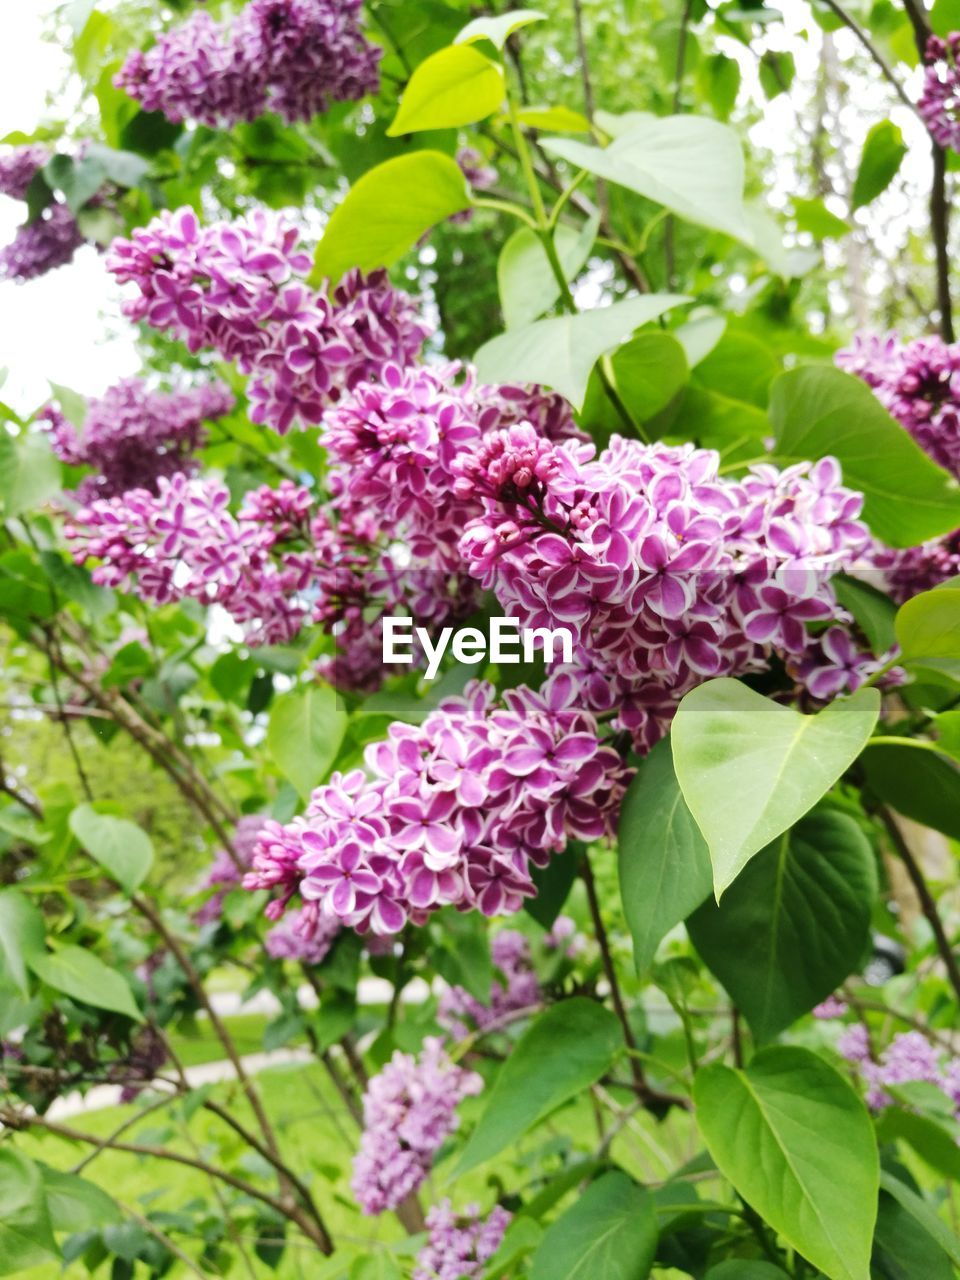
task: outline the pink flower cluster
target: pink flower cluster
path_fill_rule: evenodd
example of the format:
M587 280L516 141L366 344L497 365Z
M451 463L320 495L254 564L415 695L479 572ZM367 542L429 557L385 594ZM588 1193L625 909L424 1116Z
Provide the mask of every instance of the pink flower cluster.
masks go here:
M474 1031L484 1031L503 1025L511 1015L540 1005L542 992L532 964L529 941L524 935L514 930L503 929L494 936L491 943L491 954L494 965L504 980L493 980L488 1003L481 1003L464 988L456 985L444 989L438 1002L437 1021L457 1041L464 1039Z
M388 1064L370 1082L363 1100L364 1126L360 1149L355 1158L352 1189L365 1214L378 1214L397 1207L421 1186L429 1173L436 1152L457 1126L456 1106L466 1097L480 1093L484 1085L481 1077L452 1063L438 1038L426 1038L419 1058L396 1051Z
M212 891L193 916L196 923L202 925L218 921L222 918L224 899L229 891L241 887L245 868L249 867L256 848L260 832L267 820L264 815L255 814L239 817L231 841L235 857L225 849L218 849L200 887L203 892Z
M202 8L173 30L160 36L152 49L131 54L113 82L149 111L161 111L173 122L192 120L214 127L227 128L274 110L288 123L307 121L334 102L357 100L379 88L379 49L365 41L359 23L361 0L251 0L230 23L219 23Z
M918 110L935 142L944 148L960 150L960 32L950 32L945 40L935 35L929 37L924 56L924 78L922 92L917 104Z
M98 585L135 590L141 598L160 605L183 597L223 607L237 623L245 627L250 644L288 643L310 615L310 605L302 593L310 579L311 557L286 549L275 525L262 521L255 499L236 518L228 511L229 490L215 481L188 478L179 473L172 478L158 477L156 496L145 489L132 489L118 498L98 499L79 509L64 530L78 564L92 558L102 561L91 572ZM302 491L287 481L277 492L295 506Z
M479 1205L469 1204L462 1214L455 1213L448 1198L429 1208L426 1218L430 1238L418 1255L413 1280L473 1280L484 1275L486 1264L499 1248L506 1230L512 1219L511 1213L498 1204L484 1219L479 1216Z
M579 689L571 677L558 673L537 694L523 686L506 692L498 703L492 686L474 681L462 698L446 700L418 726L392 723L386 739L366 749L367 774L358 769L315 790L305 816L285 826L268 822L244 884L248 889L267 888L278 893L267 909L276 920L297 891L307 911L332 915L359 932L396 933L409 920L422 925L432 911L448 905L477 909L489 916L514 913L535 890L530 865L546 866L552 853L563 851L569 838L591 841L609 835L628 774L615 750L600 743L595 717L579 708Z
M169 394L150 390L142 380L130 378L108 389L103 397L90 400L82 432L69 422L55 403L39 414L49 432L55 454L70 466L90 466L95 472L83 479L75 494L79 501L88 502L97 497L112 497L140 487L156 494L159 478L194 470L190 455L205 442L204 422L226 416L234 406L234 396L223 383L214 383Z
M592 446L569 440L557 444L543 439L527 424L485 435L480 448L458 460L455 493L465 500L480 501L483 513L469 523L459 545L471 572L525 627L569 627L578 639L576 659L586 703L598 711L616 710L618 722L646 747L661 737L681 696L705 678L762 669L773 651L799 672L812 644L807 627L835 619L840 612L828 579L833 571L854 565L872 543L860 518L863 497L843 487L837 462L829 458L779 471L768 465L753 466L741 481L718 477L718 455L690 446L644 445L616 437L598 458ZM818 667L831 667L836 690L856 687L867 673L828 652L818 655Z
M406 364L414 359L428 333L409 296L392 289L384 271L366 277L351 271L331 294L307 287L304 281L312 260L299 241L297 231L279 216L258 209L247 217L202 228L191 208L165 212L127 239L113 241L106 266L121 283L134 283L139 295L124 304L125 314L182 339L193 353L210 347L249 377L250 418L284 433L295 423L318 423L326 407L360 382L377 377L385 362Z
M321 964L328 954L342 927L340 921L334 917L311 912L306 919L303 913L294 911L286 914L265 936L264 943L267 952L273 959L295 961L302 964L313 966Z
M911 1082L925 1082L939 1088L954 1107L956 1117L960 1120L960 1057L949 1057L944 1061L944 1053L938 1049L918 1030L896 1035L878 1057L874 1057L867 1028L858 1022L847 1028L838 1040L837 1049L855 1067L867 1087L867 1104L875 1110L894 1104L895 1100L886 1089Z
M0 158L0 194L19 200L25 200L32 182L38 171L44 167L51 158L51 153L46 145L34 143L16 147Z

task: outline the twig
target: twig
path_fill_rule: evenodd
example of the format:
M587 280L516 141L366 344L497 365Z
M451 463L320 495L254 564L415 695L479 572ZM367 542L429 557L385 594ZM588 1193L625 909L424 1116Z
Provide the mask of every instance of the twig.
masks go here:
M207 1274L159 1227L148 1218L129 1205L118 1200L117 1203L124 1213L155 1238L168 1252L202 1280L206 1280Z
M823 0L826 5L855 36L874 61L884 77L892 87L903 104L919 116L917 105L910 99L895 73L883 55L873 43L869 36L837 0Z
M946 933L935 903L922 871L897 823L892 811L885 805L880 805L878 812L893 845L905 868L919 899L922 911L932 930L937 948L958 1001L960 1001L960 968Z

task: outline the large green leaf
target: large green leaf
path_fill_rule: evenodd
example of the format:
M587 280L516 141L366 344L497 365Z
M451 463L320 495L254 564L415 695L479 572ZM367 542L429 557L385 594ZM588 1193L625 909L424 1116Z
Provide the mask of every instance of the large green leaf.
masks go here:
M589 172L630 189L667 208L690 221L725 232L749 243L753 237L743 207L744 162L739 139L733 130L715 120L690 114L660 118L635 113L637 118L605 148L563 138L545 138L541 144L547 152Z
M609 359L609 374L620 398L634 420L640 423L648 422L669 405L688 381L689 371L684 348L673 333L651 329L642 331L621 346ZM595 369L589 381L581 416L593 439L600 443L611 434L624 431L623 421L607 394Z
M11 1275L29 1268L54 1263L60 1256L52 1231L40 1167L6 1144L0 1152L0 1275Z
M874 1241L873 1260L873 1274L887 1280L913 1280L916 1276L926 1280L955 1280L956 1274L948 1256L939 1243L913 1215L887 1192L881 1191Z
M911 546L949 532L960 525L960 489L955 481L928 457L858 378L833 368L808 366L784 372L771 387L770 418L775 432L778 458L786 464L834 455L842 466L844 483L864 494L864 515L875 535L895 547Z
M659 942L672 927L684 919L709 895L712 885L709 850L682 795L674 769L671 745L666 739L655 746L640 767L627 792L620 813L618 850L620 888L624 914L633 938L635 964L639 972L645 971L653 959Z
M539 1016L519 1040L499 1072L482 1115L463 1152L455 1173L459 1175L497 1154L564 1103L603 1076L624 1046L621 1028L615 1016L603 1006L582 996L556 1003Z
M351 266L366 270L395 263L435 224L470 206L470 196L463 172L451 157L435 151L425 150L387 160L362 175L333 213L316 250L312 280L327 278L336 282Z
M28 995L28 967L30 959L44 954L45 944L45 933L43 920L38 910L24 894L14 889L0 890L0 974L9 978L23 996Z
M488 383L522 382L542 384L560 392L578 409L582 407L591 370L599 357L624 342L638 328L671 308L689 301L686 297L670 294L651 294L629 299L592 311L542 320L514 329L493 339L480 348L475 358L480 381Z
M717 1167L762 1218L831 1280L869 1280L869 1263L879 1184L879 1165L875 1135L865 1106L843 1076L810 1051L794 1046L777 1046L759 1051L744 1071L716 1063L701 1069L693 1082L698 1123Z
M871 913L877 887L874 854L857 824L846 815L826 810L806 816L753 859L718 904L706 901L687 922L696 949L746 1017L758 1040L768 1040L831 993L858 966L869 938Z
M648 1275L655 1255L658 1233L653 1198L620 1172L615 1170L594 1181L563 1215L547 1229L531 1263L530 1280L611 1280L643 1280Z
M944 1125L926 1115L897 1106L890 1106L884 1110L877 1122L878 1137L883 1143L898 1140L905 1142L933 1169L951 1181L960 1183L960 1147L953 1132Z
M14 439L5 431L0 431L0 506L3 516L8 518L29 511L34 511L60 490L61 467L45 438L32 433Z
M904 816L960 840L960 765L949 756L918 748L887 743L867 747L863 754L862 763L870 791Z
M788 1273L770 1263L764 1261L735 1258L726 1260L713 1267L707 1272L705 1280L784 1280Z
M328 772L336 757L343 739L348 719L335 691L328 685L316 683L277 698L272 707L267 733L267 746L275 762L303 798L307 798Z
M734 880L749 860L806 814L859 756L875 725L880 709L880 694L874 689L862 689L849 698L835 701L816 715L804 715L761 696L737 680L721 678L708 681L685 696L680 705L671 730L676 775L686 802L709 846L717 899Z
M85 1178L40 1164L50 1220L56 1232L77 1232L121 1221L122 1215L116 1203L101 1187Z
M960 588L948 585L921 594L908 601L898 610L894 623L895 634L905 663L946 673L960 680Z
M28 959L29 968L47 985L77 1001L98 1008L118 1013L140 1022L144 1017L135 1003L130 987L121 973L108 967L92 953L78 946L66 946L53 953L34 956Z
M89 854L106 870L109 875L129 893L133 893L145 879L152 865L154 855L152 843L148 835L135 823L109 815L99 814L89 803L74 808L69 817L70 829Z
M506 242L500 254L497 272L501 306L506 326L512 328L529 323L549 309L560 296L560 287L551 266L541 239L530 227L520 227ZM554 244L566 280L572 280L584 265L595 240L599 219L595 215L579 230L564 224L558 225L554 233Z
M890 121L880 121L872 126L867 134L851 196L851 208L856 209L870 203L889 186L899 169L907 150L900 128Z
M932 1239L936 1241L953 1262L955 1266L960 1267L960 1239L946 1227L935 1210L915 1191L894 1175L884 1170L880 1175L880 1184L884 1191L896 1201Z
M404 90L400 106L387 134L392 137L414 132L460 126L482 120L497 110L504 100L505 88L502 68L468 44L459 44L442 49L430 56L415 69Z

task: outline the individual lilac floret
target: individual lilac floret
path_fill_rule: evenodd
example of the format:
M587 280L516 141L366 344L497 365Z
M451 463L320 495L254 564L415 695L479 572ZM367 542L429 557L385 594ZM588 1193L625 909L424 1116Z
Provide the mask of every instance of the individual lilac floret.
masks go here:
M34 279L70 262L79 248L86 242L72 213L64 202L55 200L39 214L35 221L23 225L16 232L12 242L0 250L0 278L7 278L21 283Z
M456 1107L467 1096L479 1094L484 1086L481 1077L454 1064L447 1055L439 1038L426 1038L419 1058L397 1051L381 1072L370 1080L363 1101L364 1126L360 1149L355 1158L352 1185L354 1194L365 1214L378 1214L397 1207L421 1186L429 1173L436 1152L457 1127Z
M518 931L503 929L491 941L491 957L503 980L495 979L492 985L488 1003L483 1005L464 988L456 985L444 989L439 999L437 1020L455 1040L462 1040L475 1031L484 1031L506 1025L512 1014L534 1009L542 1001L542 992L532 966L529 941Z
M229 413L235 404L233 395L223 383L214 383L169 394L150 390L142 380L130 378L112 387L100 398L91 398L81 432L65 418L57 405L49 406L39 415L49 432L55 454L70 466L91 466L95 474L83 478L74 496L81 502L117 495L138 487L156 494L159 478L193 470L194 464L190 455L205 442L204 421L217 419Z
M448 1198L429 1208L426 1218L430 1238L418 1255L413 1280L472 1280L483 1275L486 1262L495 1254L512 1219L510 1212L497 1204L485 1219L479 1216L479 1205L471 1204L460 1214L455 1213Z
M366 41L359 26L361 0L253 0L230 22L219 23L203 10L196 11L186 21L160 37L150 50L133 52L113 81L148 111L161 111L175 124L190 119L217 129L253 120L270 109L289 123L309 120L335 102L358 100L378 88L380 50Z
M38 171L49 161L51 153L44 144L28 144L15 148L0 158L0 194L19 200L24 200L31 184Z
M923 89L916 106L934 141L944 148L960 150L960 53L960 32L950 32L945 40L935 35L929 36L924 55L924 76Z

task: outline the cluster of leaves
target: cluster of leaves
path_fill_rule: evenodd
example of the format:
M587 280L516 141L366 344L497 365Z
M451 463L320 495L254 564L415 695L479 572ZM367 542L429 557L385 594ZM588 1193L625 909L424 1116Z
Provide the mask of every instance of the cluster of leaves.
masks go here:
M397 718L415 723L470 674L450 665L434 685L403 676L373 695L336 698L311 673L330 640L308 629L290 646L247 649L190 601L155 608L95 585L67 556L58 507L77 479L12 408L0 444L0 612L7 630L0 909L0 1274L231 1275L404 1280L423 1241L420 1204L375 1227L360 1216L347 1186L364 1082L398 1049L412 1052L437 1031L436 977L487 1004L495 976L487 921L442 911L386 954L343 932L320 965L303 967L265 953L264 895L228 885L216 918L204 919L199 881L244 814L288 820L332 770L349 770ZM538 895L514 923L531 941L544 1010L468 1043L464 1051L487 1083L438 1163L436 1195L505 1205L515 1215L484 1279L590 1280L951 1277L960 1265L960 1242L948 1225L959 1168L957 1120L932 1085L901 1085L872 1117L814 1006L843 985L851 1012L880 1041L907 1024L948 1047L960 993L957 903L927 880L954 887L960 801L960 590L948 583L901 606L853 578L837 590L877 654L896 648L909 682L891 698L868 688L808 715L791 706L786 675L707 682L685 698L669 735L638 766L622 811L617 847L573 848L540 874ZM76 2L67 8L78 75L98 108L86 150L56 156L37 178L37 202L59 193L80 212L106 178L119 193L90 236L107 239L165 207L295 206L319 225L316 279L387 265L437 303L444 351L474 359L481 381L541 383L564 394L598 444L615 432L717 448L731 472L762 456L781 464L836 455L876 537L909 548L960 527L957 484L929 460L860 382L828 365L833 343L810 332L827 287L815 244L851 235L855 216L893 184L904 152L898 127L884 120L868 131L843 215L825 190L794 200L785 226L762 207L763 157L743 160L738 46L756 60L767 97L791 91L794 58L770 42L778 11L754 3L608 12L603 2L474 17L458 3L376 1L368 20L384 46L382 94L295 128L268 117L223 133L146 115L111 83L126 53L157 29L155 5ZM233 497L286 475L314 485L325 467L315 429L280 439L245 418L242 381L226 369L240 407L218 423L201 463L225 478ZM296 1075L258 1075L243 1057L222 994L238 989L270 1011L257 1048L293 1057ZM893 59L916 61L910 16L876 5L869 34ZM135 1093L122 1114L62 1119L63 1099L105 1084ZM471 194L453 155L467 139L501 171L495 190ZM231 1066L226 1082L200 1081L186 1062L202 1035ZM144 334L145 367L162 375L201 363ZM574 957L540 944L563 909L588 940ZM39 718L56 730L51 763L19 749ZM106 779L136 773L142 790L168 797L163 813ZM83 400L56 387L61 406L82 426ZM575 104L569 67L580 61L587 99ZM810 17L829 33L840 21L817 2ZM502 689L532 673L487 669ZM576 307L600 289L604 306Z

